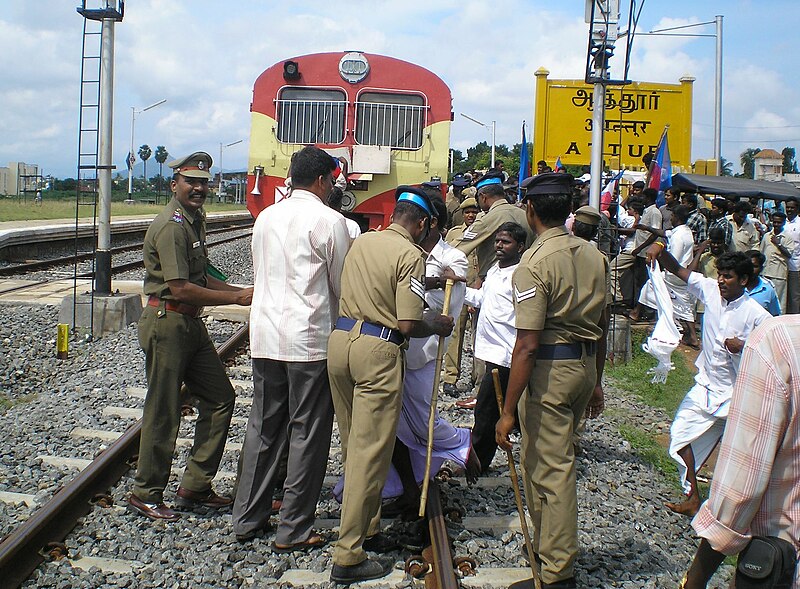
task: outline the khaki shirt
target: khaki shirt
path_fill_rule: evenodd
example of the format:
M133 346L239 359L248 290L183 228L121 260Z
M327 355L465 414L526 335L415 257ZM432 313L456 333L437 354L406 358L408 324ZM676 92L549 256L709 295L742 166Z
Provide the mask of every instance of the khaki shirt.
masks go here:
M788 257L784 255L772 241L772 237L775 236L780 244L791 252L794 250L795 246L793 240L782 232L776 235L772 230L764 235L761 242L760 251L766 258L762 271L762 275L771 278L786 279L788 276Z
M760 238L757 229L753 223L746 219L743 225L739 226L733 221L730 220L733 232L731 246L734 251L746 252L755 249L759 249L760 243Z
M468 255L473 251L477 252L480 277L485 277L489 269L496 260L493 237L500 226L507 222L515 222L521 225L527 232L526 246L530 246L534 238L534 234L527 221L525 210L509 203L503 199L499 199L492 204L484 216L478 218L463 234L460 240L455 246L459 250Z
M609 264L607 258L586 241L568 234L564 226L549 229L539 236L531 248L524 254L512 278L514 293L517 329L541 331L540 344L572 343L582 341L598 341L603 334L599 324L607 299L607 283L609 272Z
M398 320L421 320L423 315L425 263L427 254L415 243L406 229L394 222L383 231L366 233L355 240L345 259L341 283L340 315L377 324L398 330Z
M470 286L475 283L478 278L478 262L477 253L474 251L467 255L468 264L466 277L467 279L466 285ZM446 243L455 247L457 243L461 240L463 234L466 229L466 225L463 223L449 230L445 238Z
M196 217L187 211L174 197L170 202L153 221L146 232L143 249L144 264L146 271L143 288L144 294L167 299L174 299L166 282L172 280L186 280L199 286L205 287L207 283L206 273L207 257L205 218L202 209Z
M461 202L458 197L456 197L451 188L448 192L446 203L446 208L447 208L451 226L459 225L463 223L463 212L460 208Z

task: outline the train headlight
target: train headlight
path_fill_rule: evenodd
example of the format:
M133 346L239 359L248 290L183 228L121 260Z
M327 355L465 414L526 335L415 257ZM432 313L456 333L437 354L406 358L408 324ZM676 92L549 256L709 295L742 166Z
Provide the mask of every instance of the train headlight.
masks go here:
M352 84L360 82L368 75L370 67L368 62L364 54L360 52L347 52L341 59L339 63L339 73L344 80Z
M289 60L284 62L283 71L283 76L285 80L289 81L298 80L300 77L299 67L298 63L294 61Z

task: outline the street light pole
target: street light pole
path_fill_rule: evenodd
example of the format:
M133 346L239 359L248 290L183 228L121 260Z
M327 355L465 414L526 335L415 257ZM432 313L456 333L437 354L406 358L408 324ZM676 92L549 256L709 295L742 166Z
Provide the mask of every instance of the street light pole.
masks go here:
M134 156L134 139L135 119L136 115L161 105L166 102L166 98L161 100L142 109L137 111L135 107L131 107L131 119L130 150L128 158L128 201L132 201L132 188L133 168L133 164L132 160Z
M462 112L461 116L483 127L491 132L492 143L491 146L491 163L490 167L495 168L496 135L496 121L492 121L491 126L484 123Z
M237 144L242 143L243 139L242 139L226 144L220 143L220 149L219 166L220 172L218 192L218 202L221 202L223 194L223 149Z

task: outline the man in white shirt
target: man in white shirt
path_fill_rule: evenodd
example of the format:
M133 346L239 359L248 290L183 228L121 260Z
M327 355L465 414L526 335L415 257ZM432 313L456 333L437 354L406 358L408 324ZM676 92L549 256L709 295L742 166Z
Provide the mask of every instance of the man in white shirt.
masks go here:
M525 243L527 232L518 223L508 222L499 227L494 238L497 263L491 266L480 289L467 288L466 302L472 306L480 308L476 329L474 356L486 362L486 371L478 391L474 414L474 424L472 432L472 443L484 473L488 470L496 451L495 428L499 415L492 374L493 369L498 369L502 391L507 388L512 352L516 338L515 315L512 276L526 247Z
M790 197L785 201L786 222L784 230L787 236L793 240L795 245L792 255L788 261L787 290L787 297L786 314L795 314L800 313L800 218L798 214L800 207L797 197Z
M252 241L255 289L250 318L250 339L254 386L253 403L240 460L232 523L238 541L248 541L269 525L273 495L281 456L289 449L283 501L273 551L284 552L321 546L326 542L312 529L327 463L332 429L333 407L327 371L327 342L337 316L342 270L350 239L344 218L325 204L333 188L335 164L329 154L309 145L294 155L291 166L293 190L290 196L261 212L255 223Z
M689 292L706 305L702 338L702 350L696 362L697 372L693 388L688 392L678 409L671 427L669 453L678 464L682 485L688 499L680 503L666 503L668 508L679 514L694 516L700 507L700 496L695 472L703 465L723 434L733 387L744 343L751 331L770 315L756 302L748 297L744 289L753 273L752 261L743 252L728 252L719 256L716 263L718 274L718 280L707 278L680 265L670 253L663 249L663 244L655 243L648 251L648 261L658 258L664 269L687 283Z

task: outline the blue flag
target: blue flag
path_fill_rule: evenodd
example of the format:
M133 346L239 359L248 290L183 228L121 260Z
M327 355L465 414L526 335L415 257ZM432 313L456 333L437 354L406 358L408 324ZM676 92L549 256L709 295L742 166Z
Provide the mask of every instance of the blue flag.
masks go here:
M522 199L522 190L521 186L523 181L530 176L530 161L528 148L528 144L526 140L525 127L525 123L523 120L522 131L522 144L520 156L519 178L518 201Z

